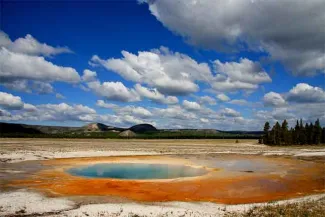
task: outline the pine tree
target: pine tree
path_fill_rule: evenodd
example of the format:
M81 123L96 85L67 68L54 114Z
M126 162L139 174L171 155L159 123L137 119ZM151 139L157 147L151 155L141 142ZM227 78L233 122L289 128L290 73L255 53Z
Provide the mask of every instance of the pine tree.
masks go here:
M304 128L303 123L301 118L300 121L299 125L300 129Z
M292 136L291 143L289 144L294 144L292 145L298 144L297 135L296 130L293 128L291 128L291 138Z
M288 145L288 139L289 141L288 134L288 122L285 120L284 120L281 127L281 139L282 143L285 143L283 144Z
M277 121L270 131L270 125L267 121L264 126L264 134L261 138L264 144L273 145L293 145L316 144L325 143L325 127L322 128L318 119L316 120L315 124L311 123L306 123L304 127L302 119L297 120L295 128L291 128L288 131L288 123L285 119L281 125Z
M300 143L301 145L306 144L306 134L305 127L303 125L302 119L300 119L299 131L299 135Z
M275 145L275 127L274 125L269 133L269 142L268 140L269 143L267 144L274 145Z
M264 131L263 142L265 144L269 144L270 141L269 136L270 125L269 122L266 122L264 126L264 128L263 133Z
M275 138L274 136L275 140L275 145L280 145L281 143L281 127L279 123L280 122L276 122L275 127Z
M298 120L297 120L296 124L295 129L296 143L294 144L301 144L300 139L299 132L300 134L300 128Z
M306 144L310 144L310 136L311 132L310 134L310 128L308 123L306 123L305 126L305 130Z
M293 139L293 134L294 130L292 127L288 132L287 139L288 137L287 144L285 145L290 145L294 144Z
M322 133L322 128L321 128L319 119L318 118L315 122L315 124L313 128L314 133L313 138L314 138L313 141L314 144L317 145L321 143Z
M313 123L310 123L309 127L308 136L308 144L315 144L315 129Z

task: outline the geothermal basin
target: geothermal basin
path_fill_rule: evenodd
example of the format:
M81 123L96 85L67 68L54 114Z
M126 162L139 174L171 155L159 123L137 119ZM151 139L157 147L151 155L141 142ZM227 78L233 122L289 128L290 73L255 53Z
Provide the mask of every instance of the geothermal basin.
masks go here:
M89 166L85 166L68 169L67 172L71 174L71 175L98 178L126 179L140 180L147 179L170 179L186 177L190 177L199 176L207 173L208 172L204 169L181 165L156 164L122 163L102 163Z
M282 157L270 157L258 155L218 154L209 154L205 155L181 155L159 156L90 157L78 158L56 159L41 161L34 161L33 164L40 165L38 171L28 175L10 179L8 186L19 188L26 187L44 192L54 196L78 196L124 198L128 200L147 202L174 201L203 201L230 204L237 204L263 202L287 199L325 192L325 167L323 163L314 162ZM27 169L28 162L24 162Z

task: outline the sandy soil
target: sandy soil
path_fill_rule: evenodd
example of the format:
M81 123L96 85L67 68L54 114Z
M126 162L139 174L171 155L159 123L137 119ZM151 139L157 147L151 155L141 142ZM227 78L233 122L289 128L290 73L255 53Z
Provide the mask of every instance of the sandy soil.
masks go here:
M174 154L194 154L217 153L253 154L270 155L305 156L325 156L325 146L308 146L308 148L300 146L288 147L273 147L257 144L257 140L243 140L236 144L234 140L112 140L108 139L104 140L78 139L4 139L2 138L0 142L0 162L4 162L9 163L30 160L43 160L57 158L84 157L103 156L118 156L141 155Z
M254 140L243 140L236 144L234 140L80 140L58 139L0 139L0 177L10 173L19 174L24 165L24 161L41 160L45 160L57 158L87 157L102 156L158 155L189 154L228 153L263 155L280 155L307 160L314 160L325 162L325 146L293 147L271 147L260 145ZM227 211L244 211L255 205L264 205L262 204L228 205L209 203L170 202L166 203L139 203L129 202L118 203L86 204L85 200L73 198L51 198L38 192L34 192L28 189L12 190L1 188L1 181L0 184L0 216L31 216L35 215L44 216L129 216L133 214L149 216L221 216ZM325 196L325 194L321 194L302 198L278 202L284 203L302 200L317 199ZM22 168L13 167L9 165L18 165Z

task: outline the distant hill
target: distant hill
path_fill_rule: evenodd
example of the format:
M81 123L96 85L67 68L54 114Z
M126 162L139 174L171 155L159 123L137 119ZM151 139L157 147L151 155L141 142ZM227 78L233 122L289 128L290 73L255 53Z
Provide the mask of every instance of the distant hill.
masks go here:
M90 131L98 131L96 132L100 131L98 132L106 131L114 129L114 127L105 125L106 124L98 123L91 123L89 124L88 124L82 127L83 128L85 129L83 130Z
M153 132L158 131L155 127L149 124L137 124L139 125L135 125L128 129L134 132L135 133L140 133Z
M29 128L38 130L42 133L47 134L54 134L63 133L79 131L80 129L80 127L75 127L57 126L53 126L35 125L30 125L20 124L23 126Z
M22 124L8 123L1 123L0 121L0 133L8 133L6 134L15 133L35 134L54 134L59 133L76 131L80 129L79 127L73 127L53 126L33 125Z
M91 123L84 126L78 127L54 126L33 125L10 123L0 123L0 137L20 137L63 138L109 138L130 137L134 137L133 132L136 136L136 138L157 139L178 139L182 138L185 139L224 138L259 138L264 133L260 131L222 131L214 129L160 129L160 130L149 124L141 124L135 125L129 128L121 128L107 125L100 123Z
M73 133L94 132L100 132L113 131L120 132L126 129L122 128L120 128L104 125L106 124L97 123L93 123L86 125L82 127L76 127L56 126L34 125L21 124L11 123L4 123L0 122L0 134L52 134Z
M41 134L43 133L39 130L35 128L31 128L30 126L21 124L2 123L1 123L0 124L0 135L3 134L21 133L30 134Z

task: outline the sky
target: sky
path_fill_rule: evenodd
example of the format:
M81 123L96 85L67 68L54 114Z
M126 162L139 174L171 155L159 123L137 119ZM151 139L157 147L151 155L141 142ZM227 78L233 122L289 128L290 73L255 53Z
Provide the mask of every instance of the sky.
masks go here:
M272 123L286 119L292 125L300 118L309 122L318 119L325 125L325 15L325 5L323 0L297 1L255 0L149 0L45 1L31 1L5 0L0 2L0 121L6 122L49 125L80 126L93 122L98 122L113 126L126 127L142 123L149 123L159 128L204 128L224 130L261 130L266 120Z

